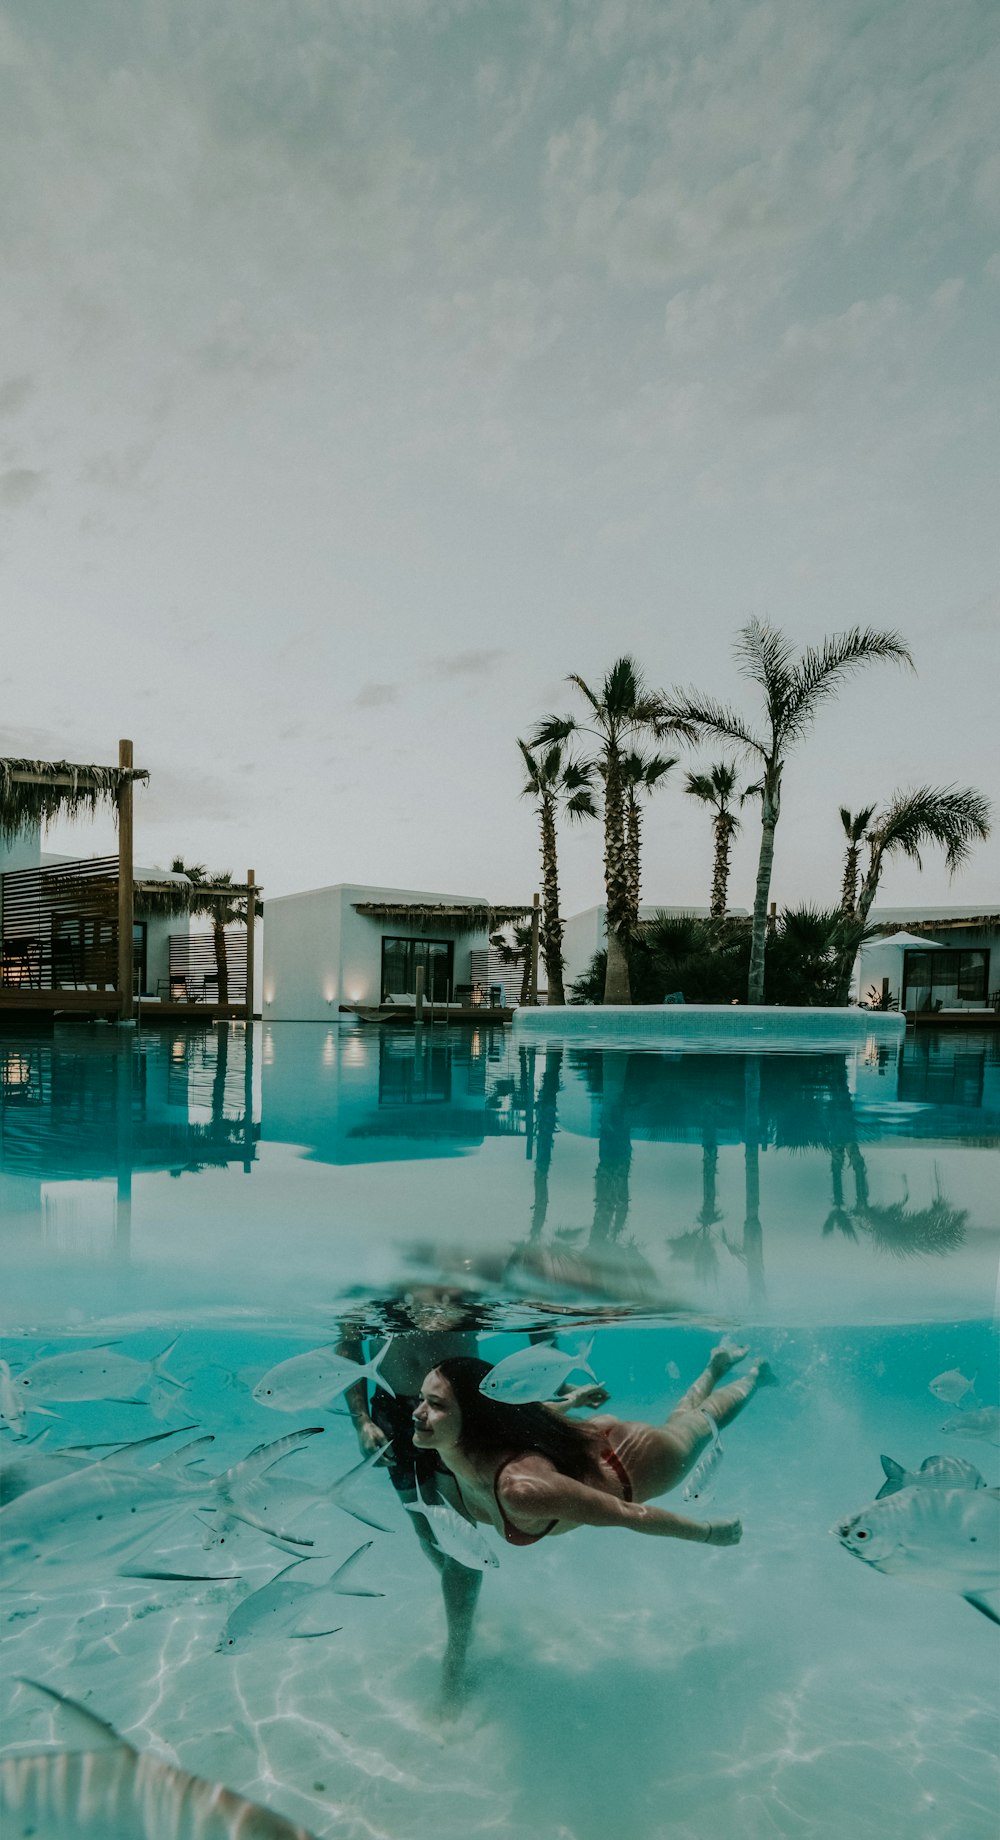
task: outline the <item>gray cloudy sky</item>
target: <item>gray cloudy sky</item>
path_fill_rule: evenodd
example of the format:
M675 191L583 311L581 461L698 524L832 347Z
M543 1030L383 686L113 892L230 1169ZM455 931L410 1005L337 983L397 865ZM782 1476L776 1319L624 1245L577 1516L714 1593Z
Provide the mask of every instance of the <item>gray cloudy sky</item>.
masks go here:
M774 886L780 900L833 900L840 876L838 811L925 779L995 787L998 327L1000 300L1000 20L992 0L428 0L7 0L0 29L0 203L5 219L0 327L0 566L3 586L0 751L110 760L123 732L154 777L137 813L139 856L255 868L271 893L349 879L520 897L533 887L538 857L513 740L543 711L572 707L567 671L597 679L621 650L635 651L654 684L688 683L744 698L729 655L732 631L752 613L773 619L803 644L856 621L900 627L917 656L916 679L879 666L826 709L788 779ZM707 900L711 849L706 818L679 793L680 768L649 810L645 890L653 901ZM600 898L600 842L593 828L566 838L562 857L568 910ZM939 859L892 871L884 898L930 902L950 893ZM950 887L953 901L997 900L1000 873L992 845ZM111 833L100 826L53 832L49 847L103 848ZM732 899L749 903L755 850L752 834L739 847Z

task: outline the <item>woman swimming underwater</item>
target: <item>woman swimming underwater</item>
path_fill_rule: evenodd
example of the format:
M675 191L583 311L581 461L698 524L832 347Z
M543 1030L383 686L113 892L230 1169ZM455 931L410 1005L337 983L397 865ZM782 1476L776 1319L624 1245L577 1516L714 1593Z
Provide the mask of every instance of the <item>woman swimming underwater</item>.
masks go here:
M730 1423L761 1385L776 1384L766 1361L755 1361L746 1376L715 1391L718 1383L749 1351L720 1347L714 1350L706 1368L660 1426L599 1414L584 1423L561 1418L559 1405L499 1403L478 1390L490 1364L468 1357L445 1359L425 1377L413 1415L415 1446L435 1452L450 1477L454 1503L470 1520L492 1524L512 1546L527 1546L548 1535L566 1533L579 1526L620 1527L646 1534L725 1546L738 1543L743 1531L739 1519L701 1522L646 1504L682 1483L720 1427ZM569 1403L584 1404L590 1388L577 1388Z

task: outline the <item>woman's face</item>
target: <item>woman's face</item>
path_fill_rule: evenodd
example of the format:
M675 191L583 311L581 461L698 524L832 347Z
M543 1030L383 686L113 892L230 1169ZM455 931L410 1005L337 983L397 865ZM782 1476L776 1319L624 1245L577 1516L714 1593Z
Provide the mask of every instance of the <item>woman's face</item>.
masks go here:
M413 1441L418 1448L443 1450L458 1443L461 1429L461 1413L450 1384L436 1368L426 1376L421 1386L419 1400L413 1414Z

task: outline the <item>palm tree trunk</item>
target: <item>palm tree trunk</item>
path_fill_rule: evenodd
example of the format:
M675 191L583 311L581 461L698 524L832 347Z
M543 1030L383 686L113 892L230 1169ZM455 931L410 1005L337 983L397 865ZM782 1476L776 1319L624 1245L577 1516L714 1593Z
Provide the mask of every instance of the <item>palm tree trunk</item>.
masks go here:
M226 936L223 924L216 919L213 923L213 937L218 979L218 1003L227 1004L229 999L228 986L228 965Z
M626 852L626 871L628 879L628 903L631 924L634 930L638 920L641 874L641 816L636 798L630 793L627 801Z
M605 843L604 858L608 948L604 1003L626 1005L632 1003L626 945L630 932L629 884L625 833L623 790L617 749L609 745L605 781Z
M710 911L712 919L722 919L725 915L728 897L728 883L730 870L731 828L726 814L720 813L714 822L715 838L715 853Z
M847 848L843 872L840 909L846 918L854 915L857 896L858 866L859 860L859 844L850 841Z
M589 1245L611 1243L619 1237L626 1223L629 1207L629 1182L632 1150L630 1127L626 1104L626 1086L629 1056L608 1054L603 1057L603 1084L599 1133L599 1153L594 1185L594 1210Z
M777 799L765 788L762 806L762 832L753 914L747 1000L751 1005L763 1002L767 918L774 852L774 842L778 811Z
M525 949L522 960L522 976L519 1000L520 1007L525 1007L528 1003L531 975L531 948L529 944Z
M540 804L542 847L543 908L541 926L542 951L546 969L549 1006L565 1006L562 947L563 928L559 908L555 820L551 801L543 798Z
M865 926L877 892L881 874L882 862L881 853L876 846L872 846L871 860L859 894L849 916L862 930ZM840 958L835 993L835 1003L842 1008L849 1004L852 972L857 954L853 951L845 951Z

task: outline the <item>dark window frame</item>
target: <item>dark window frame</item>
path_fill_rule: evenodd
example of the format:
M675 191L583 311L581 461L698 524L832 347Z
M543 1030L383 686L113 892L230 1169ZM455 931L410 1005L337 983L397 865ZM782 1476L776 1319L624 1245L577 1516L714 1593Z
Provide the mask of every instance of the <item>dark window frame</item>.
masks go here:
M988 1005L990 985L990 948L984 947L928 948L905 950L902 971L902 997L904 1006L909 992L919 992L926 1000L910 1007L933 1009L935 1002L935 990L954 989L956 1003Z

